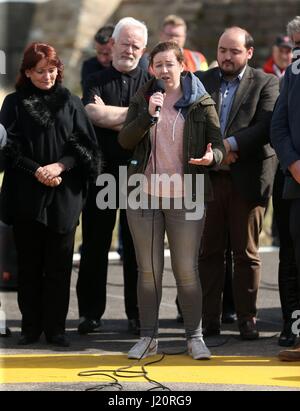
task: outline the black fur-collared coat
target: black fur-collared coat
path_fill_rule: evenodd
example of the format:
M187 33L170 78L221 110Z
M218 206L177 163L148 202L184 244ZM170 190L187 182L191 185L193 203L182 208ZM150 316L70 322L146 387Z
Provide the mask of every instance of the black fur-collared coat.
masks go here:
M33 86L31 82L5 98L0 115L0 121L7 130L7 144L3 150L5 161L5 171L1 195L1 219L8 224L12 224L16 221L39 221L58 233L65 233L71 231L77 225L87 191L88 181L95 179L99 169L99 152L93 127L88 118L80 99L72 94L65 88L58 84L48 91L43 91ZM62 182L58 187L52 188L42 184L35 178L35 173L38 167L61 161L67 169L61 174Z

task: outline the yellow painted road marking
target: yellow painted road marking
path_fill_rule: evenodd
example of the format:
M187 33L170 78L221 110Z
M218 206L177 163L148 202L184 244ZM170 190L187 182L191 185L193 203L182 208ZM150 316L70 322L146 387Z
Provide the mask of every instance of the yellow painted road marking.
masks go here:
M290 363L281 362L274 357L224 357L218 356L209 361L196 361L186 355L166 356L162 362L147 367L149 378L162 382L221 384L237 384L288 387L295 387L300 388L300 362ZM90 370L116 369L136 363L123 355L88 355L81 355L0 355L0 382L9 384L14 383L33 383L96 382L109 381L103 376L95 377L78 377L79 372ZM120 381L145 382L144 378L126 378L119 378ZM143 360L141 365L159 358L159 356ZM140 367L136 366L133 370L139 371Z

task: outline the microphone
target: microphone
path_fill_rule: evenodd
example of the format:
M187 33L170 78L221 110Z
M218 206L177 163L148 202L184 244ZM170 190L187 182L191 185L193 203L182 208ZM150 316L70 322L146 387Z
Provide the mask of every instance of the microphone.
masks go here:
M165 93L165 90L164 81L160 79L156 79L155 83L153 88L154 92L158 92ZM160 114L161 108L162 107L158 106L155 109L155 113L154 117L156 117L158 118Z

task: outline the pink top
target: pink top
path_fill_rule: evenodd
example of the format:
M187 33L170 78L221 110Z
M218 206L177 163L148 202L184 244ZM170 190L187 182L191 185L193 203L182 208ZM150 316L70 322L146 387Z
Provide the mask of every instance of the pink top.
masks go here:
M145 172L146 179L148 186L144 184L144 191L149 194L161 197L169 197L174 198L183 197L184 193L183 186L183 133L185 120L180 110L176 110L172 104L168 105L166 99L161 110L159 119L157 125L151 128L151 137L152 149L148 163ZM156 148L155 145L155 130L157 126ZM170 176L174 182L170 184Z

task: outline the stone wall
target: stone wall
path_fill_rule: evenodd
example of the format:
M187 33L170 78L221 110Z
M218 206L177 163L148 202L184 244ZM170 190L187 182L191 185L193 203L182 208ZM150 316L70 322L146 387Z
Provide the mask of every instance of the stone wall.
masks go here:
M90 48L92 39L96 30L110 20L112 15L120 4L121 0L75 0L50 0L45 2L36 4L32 3L0 3L0 31L2 35L0 41L0 49L6 51L8 64L7 75L2 77L2 86L13 86L20 64L20 59L26 45L33 41L41 41L50 43L56 47L65 65L65 84L76 92L80 93L79 76L81 64L86 49Z
M11 85L14 81L25 45L34 40L49 42L57 48L65 64L65 83L74 91L80 93L79 80L80 68L83 60L91 49L93 35L100 26L108 22L117 22L121 17L130 16L145 21L149 29L149 49L158 41L159 30L164 17L168 14L173 13L182 16L188 22L189 34L186 47L200 50L205 54L210 62L215 59L218 38L224 28L233 25L239 25L248 29L254 35L256 46L255 57L253 61L253 65L260 66L268 55L271 46L275 36L279 33L284 33L287 22L296 15L300 15L300 0L141 0L50 0L39 4L27 3L0 3L0 49L7 53L7 76L3 76Z
M146 22L149 28L150 35L149 40L149 46L152 47L158 39L158 31L165 16L169 14L178 14L188 22L189 34L186 46L203 52L210 62L216 58L217 41L224 28L233 25L238 25L246 28L254 36L256 48L253 65L260 66L267 57L275 37L281 33L285 33L287 22L300 13L300 0L162 0L124 0L114 16L116 20L127 15L131 15Z
M30 40L38 40L43 39L56 47L60 54L65 65L65 83L76 92L80 92L79 81L80 69L85 50L90 47L91 41L96 31L109 20L119 5L122 0L81 0L52 0L44 4L38 5L32 27Z
M20 62L20 57L28 40L28 36L34 15L35 7L32 3L23 3L0 3L0 34L1 32L0 41L0 49L4 51L6 55L6 75L0 75L1 87L4 87L14 82Z
M169 14L177 14L186 20L190 25L202 6L203 1L195 0L150 0L152 1L144 0L123 0L121 5L113 17L116 21L121 18L127 16L131 16L143 21L146 23L149 29L149 48L153 47L158 42L158 34L164 17ZM193 46L193 41L192 43L189 38L187 42L187 47Z
M261 66L269 54L270 50L275 38L279 34L286 34L286 24L297 15L300 15L300 0L247 0L243 1L237 0L206 0L193 21L192 29L190 34L193 44L198 45L205 53L210 61L215 58L215 53L218 38L224 27L228 27L234 25L238 25L244 27L253 35L255 42L255 51L252 63L255 66Z

